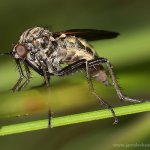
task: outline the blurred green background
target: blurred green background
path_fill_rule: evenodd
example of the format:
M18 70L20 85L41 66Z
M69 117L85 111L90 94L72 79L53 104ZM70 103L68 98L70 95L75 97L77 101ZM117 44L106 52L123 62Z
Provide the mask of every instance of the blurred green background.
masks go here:
M114 66L114 69L124 93L129 96L139 98L150 99L150 58L150 1L130 0L123 1L117 0L94 0L90 1L84 0L32 0L15 0L11 1L7 0L0 0L0 52L12 51L12 43L17 42L21 33L30 27L35 26L41 26L48 27L53 31L59 31L74 28L90 28L110 30L119 32L120 36L117 39L97 41L91 43L100 56L108 58ZM94 97L89 93L84 74L79 73L61 78L59 77L53 77L51 83L51 93L44 87L37 87L44 81L37 73L33 72L33 78L27 88L20 92L12 93L10 89L15 83L18 77L18 73L14 62L9 56L0 56L0 126L19 122L23 122L45 118L47 117L47 108L50 103L54 117L77 113L102 109ZM106 150L126 148L131 149L148 149L146 144L150 144L150 113L141 113L139 114L119 117L120 123L116 126L112 126L113 118L61 127L30 132L2 137L0 137L0 150L6 150L11 149L34 150L48 149L57 150L95 150L106 149ZM97 92L108 102L113 106L120 106L127 105L130 103L120 102L113 88L114 87L105 87L98 83L94 82ZM20 114L27 114L29 113L33 114L29 116L13 117ZM143 144L146 146L136 146L136 144Z

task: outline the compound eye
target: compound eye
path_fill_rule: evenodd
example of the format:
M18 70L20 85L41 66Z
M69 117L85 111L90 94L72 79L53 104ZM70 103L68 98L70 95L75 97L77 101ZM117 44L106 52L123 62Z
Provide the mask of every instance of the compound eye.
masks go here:
M28 51L25 46L24 46L20 44L18 44L15 48L15 50L19 57L24 58L27 56Z

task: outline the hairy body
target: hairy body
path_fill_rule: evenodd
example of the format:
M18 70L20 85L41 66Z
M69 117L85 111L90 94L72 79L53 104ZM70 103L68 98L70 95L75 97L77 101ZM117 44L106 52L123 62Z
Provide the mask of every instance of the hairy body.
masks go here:
M27 54L25 61L26 62L36 71L38 71L42 76L43 74L41 62L42 61L45 65L45 69L47 73L48 74L53 75L57 75L57 72L62 69L62 64L65 65L69 65L80 60L84 59L88 61L93 59L98 58L98 56L95 51L93 47L85 40L81 38L63 33L58 36L57 36L48 30L44 30L46 29L39 27L35 27L27 30L21 35L19 42L19 44L24 45L30 50ZM98 65L90 68L91 75L97 79L98 81L102 81L103 83L108 84L107 77L102 65L100 64ZM19 58L20 57L16 53L14 57ZM14 51L15 53L15 48Z

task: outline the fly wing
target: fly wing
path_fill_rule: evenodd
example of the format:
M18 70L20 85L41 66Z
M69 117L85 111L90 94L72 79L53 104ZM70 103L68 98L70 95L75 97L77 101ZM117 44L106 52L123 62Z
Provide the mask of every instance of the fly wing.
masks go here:
M100 40L105 39L109 39L117 37L119 34L118 32L107 31L103 30L89 29L71 29L69 30L68 30L60 32L55 32L54 35L56 37L61 36L59 35L63 34L79 37L85 39L89 41Z

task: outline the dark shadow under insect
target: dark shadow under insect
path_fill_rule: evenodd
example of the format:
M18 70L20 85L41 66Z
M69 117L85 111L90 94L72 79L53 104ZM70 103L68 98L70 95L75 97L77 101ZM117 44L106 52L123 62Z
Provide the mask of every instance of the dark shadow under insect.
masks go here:
M39 27L34 27L25 31L20 37L18 42L10 53L4 53L10 55L14 58L17 65L18 71L20 76L17 82L12 89L14 91L19 91L27 85L31 78L30 67L42 76L43 76L47 87L49 87L49 81L51 76L63 76L68 75L75 72L79 70L84 70L86 74L88 84L91 92L97 99L101 105L103 105L110 110L114 118L114 124L118 124L118 120L112 107L97 94L94 89L91 78L95 78L100 81L106 85L108 84L107 76L104 69L103 64L105 64L107 68L112 81L113 85L120 100L128 101L134 103L139 103L144 101L136 99L130 98L123 95L114 74L113 67L107 58L103 58L98 56L93 47L85 40L91 40L108 39L117 37L119 34L115 32L101 30L89 29L73 29L61 32L50 32L49 30ZM49 109L49 127L50 123L51 114ZM25 75L22 69L23 64L25 68ZM63 64L66 67L62 67Z

